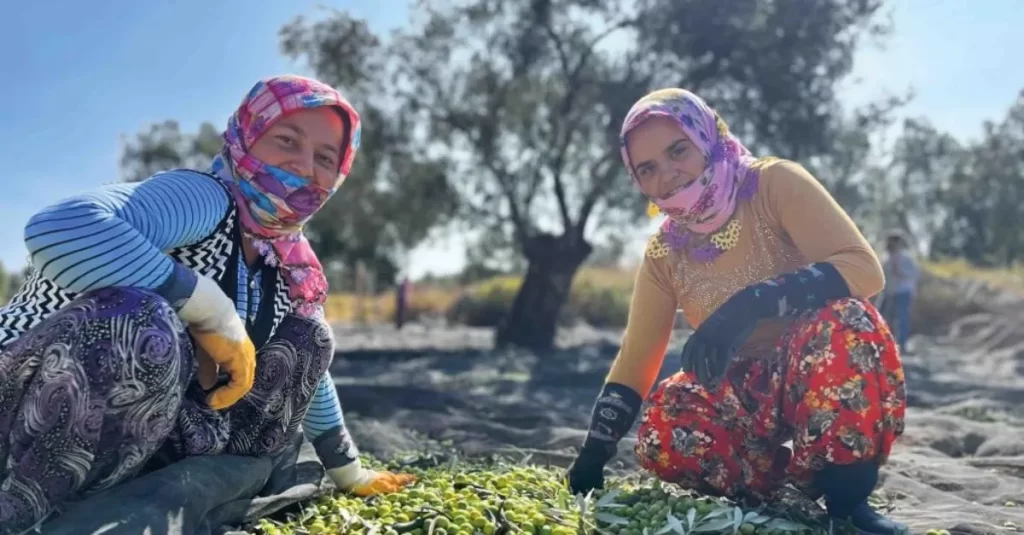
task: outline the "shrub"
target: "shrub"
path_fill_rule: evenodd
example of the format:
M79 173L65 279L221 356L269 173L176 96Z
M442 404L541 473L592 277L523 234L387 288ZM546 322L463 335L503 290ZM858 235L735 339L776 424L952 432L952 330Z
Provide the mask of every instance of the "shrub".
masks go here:
M362 320L370 324L389 322L394 320L396 310L394 292L387 292L363 298L362 303L356 294L333 294L329 296L325 308L325 315L330 322L354 323ZM414 321L425 316L443 316L459 295L453 290L426 286L422 287L414 286L407 308L406 321Z
M924 272L912 312L912 330L917 334L943 334L952 322L962 317L984 310L984 297L969 298L964 281L984 281L995 291L1020 291L1024 286L1021 270L980 270L959 262L923 263ZM496 327L508 313L521 283L521 277L504 275L490 278L464 288L421 285L413 287L408 316L410 322L425 315L444 317L451 323L480 327ZM625 326L635 274L635 269L583 268L575 277L568 300L559 318L559 324L570 324L581 321L597 327L620 328ZM359 319L358 299L353 294L336 294L329 297L326 309L328 320L338 322L353 322ZM394 321L394 294L387 292L365 300L364 319L370 323Z
M629 290L615 288L601 287L588 282L576 285L572 288L568 302L563 312L563 321L570 323L574 321L581 321L596 327L621 327L625 326L629 308L630 296Z
M957 320L966 316L985 311L984 303L970 295L964 282L974 278L966 278L960 275L949 276L940 271L928 267L922 274L914 301L911 306L911 334L937 335L946 334L950 326Z
M559 317L559 324L571 324L578 321L601 327L620 327L625 325L632 286L632 273L607 269L584 269L575 278L568 300ZM510 310L521 283L521 277L501 276L484 281L473 286L453 303L446 316L450 322L474 326L491 327L497 326Z
M477 327L492 327L497 326L510 310L514 299L521 283L518 277L502 276L486 280L473 286L457 299L453 301L445 316L450 323L461 324Z

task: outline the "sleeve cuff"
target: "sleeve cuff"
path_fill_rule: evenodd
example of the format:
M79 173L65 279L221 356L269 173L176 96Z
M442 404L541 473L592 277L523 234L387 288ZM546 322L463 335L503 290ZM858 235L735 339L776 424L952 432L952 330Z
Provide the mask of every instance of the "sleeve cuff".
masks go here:
M173 267L171 272L167 279L153 291L169 302L175 310L180 310L192 295L196 288L198 276L194 271L176 262L173 262Z
M338 489L343 491L347 491L363 482L365 475L360 462L357 458L348 464L334 468L330 468L326 470L327 474Z
M630 430L640 412L643 401L642 397L631 388L621 384L609 382L604 387L593 408L591 424L582 449L601 452L608 460L615 455L618 443Z
M359 452L347 431L343 426L337 426L328 430L316 438L313 442L314 449L326 469L331 470L357 462L359 458Z

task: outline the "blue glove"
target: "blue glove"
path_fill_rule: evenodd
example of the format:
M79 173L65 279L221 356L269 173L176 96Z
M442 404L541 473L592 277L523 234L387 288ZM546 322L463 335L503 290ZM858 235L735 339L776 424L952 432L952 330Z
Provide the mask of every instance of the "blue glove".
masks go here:
M750 285L731 297L709 316L696 330L686 342L681 354L681 371L694 374L700 383L710 386L717 384L725 375L730 362L738 350L751 334L761 319L799 314L805 311L824 307L829 301L850 297L850 290L842 276L834 266L827 262L820 262L773 279Z

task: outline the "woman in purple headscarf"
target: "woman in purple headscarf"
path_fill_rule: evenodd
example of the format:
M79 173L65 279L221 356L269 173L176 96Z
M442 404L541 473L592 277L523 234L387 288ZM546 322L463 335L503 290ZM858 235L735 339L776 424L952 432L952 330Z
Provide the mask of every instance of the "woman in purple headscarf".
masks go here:
M787 482L816 498L824 494L830 519L852 523L864 534L904 533L907 529L875 512L867 502L894 441L903 433L906 397L900 356L891 332L868 299L883 287L883 274L875 253L842 208L804 168L794 162L754 157L729 130L722 118L696 95L681 89L664 89L648 95L632 106L622 130L622 156L633 185L668 218L649 242L637 279L624 340L593 411L589 435L568 474L573 491L582 492L603 485L602 469L638 416L642 417L635 451L642 465L662 479L708 493L740 499L767 500ZM676 313L679 308L695 330L682 349L681 370L650 391L661 368Z

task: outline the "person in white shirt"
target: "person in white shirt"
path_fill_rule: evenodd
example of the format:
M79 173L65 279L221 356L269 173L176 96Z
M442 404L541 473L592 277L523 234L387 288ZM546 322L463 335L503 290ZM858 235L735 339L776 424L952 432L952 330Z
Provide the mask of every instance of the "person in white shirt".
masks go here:
M901 233L891 233L886 240L887 255L883 264L886 282L883 292L883 311L894 333L901 352L905 352L910 329L910 312L919 277L919 269L917 263L908 251L908 242Z

